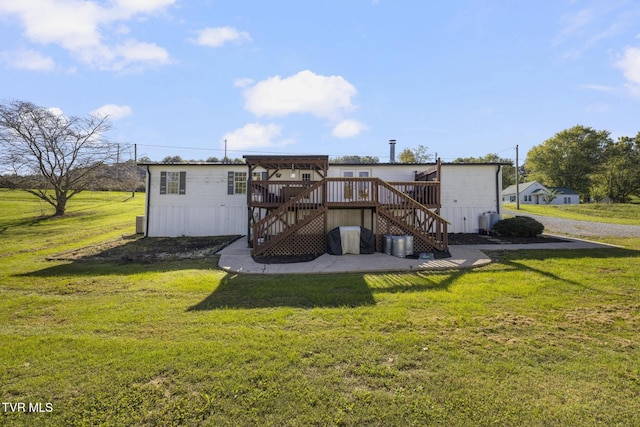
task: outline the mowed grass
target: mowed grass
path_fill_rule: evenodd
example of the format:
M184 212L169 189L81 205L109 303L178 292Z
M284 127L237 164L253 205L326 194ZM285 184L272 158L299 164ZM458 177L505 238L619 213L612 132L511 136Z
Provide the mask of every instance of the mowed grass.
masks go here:
M216 269L216 259L174 260L146 264L46 261L52 255L129 236L134 230L134 216L143 213L143 196L130 199L123 193L89 193L73 201L69 218L34 220L40 213L17 193L0 192L0 209L13 212L0 220L0 395L3 402L52 403L52 413L0 413L2 425L120 426L221 425L454 425L640 425L640 247L595 250L494 252L492 265L474 270L403 273L284 276L234 275Z
M640 225L640 203L614 204L603 204L599 203L572 205L532 205L520 203L520 212L576 220L610 223L617 224ZM503 208L515 211L517 205L509 203L505 203Z

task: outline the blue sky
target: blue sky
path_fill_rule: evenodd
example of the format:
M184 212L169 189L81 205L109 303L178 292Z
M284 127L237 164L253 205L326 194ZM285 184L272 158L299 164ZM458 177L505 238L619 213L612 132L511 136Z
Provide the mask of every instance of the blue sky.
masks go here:
M114 126L109 138L123 144L138 144L138 154L158 161L169 154L191 159L222 157L225 138L231 158L249 154L285 154L372 155L388 162L388 139L397 139L397 152L422 144L445 160L494 153L514 159L514 145L519 144L523 160L528 150L561 130L580 124L611 132L613 137L635 135L640 129L640 4L634 0L580 1L459 0L455 1L394 0L220 1L139 0L88 1L72 0L28 1L0 0L0 100L18 99L61 110L67 115L108 114Z

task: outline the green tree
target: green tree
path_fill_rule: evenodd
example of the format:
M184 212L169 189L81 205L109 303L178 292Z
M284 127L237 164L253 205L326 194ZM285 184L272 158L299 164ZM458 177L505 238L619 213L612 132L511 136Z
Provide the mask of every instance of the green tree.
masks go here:
M416 163L425 163L429 162L433 160L433 155L428 152L428 147L423 145L419 145L415 147L414 147L412 151L414 155Z
M331 163L352 164L374 164L379 163L379 158L374 156L366 156L350 155L345 156L337 157L331 160Z
M433 159L433 155L428 152L428 147L423 145L419 145L412 148L406 148L400 153L399 158L400 162L405 163L428 163Z
M515 184L515 168L513 160L499 157L499 155L494 153L490 153L480 157L474 157L458 158L454 160L454 163L503 163L504 165L502 171L502 189L506 188L511 185Z
M181 156L177 155L173 155L175 156L167 156L164 158L163 158L161 162L164 163L185 163Z
M529 179L540 181L546 185L557 187L570 187L579 193L583 199L588 198L593 174L597 172L603 159L605 147L611 142L609 131L598 131L588 127L578 125L569 129L563 130L541 144L534 147L529 151L524 165L529 172Z
M545 200L546 204L550 204L558 197L560 193L555 189L548 189L544 192L545 196Z
M608 142L604 150L604 159L598 171L594 176L594 181L599 189L613 202L628 202L630 195L639 193L640 185L640 132L635 138L623 137L619 138L617 142Z
M399 155L399 159L401 163L416 163L416 158L412 150L408 148L405 148Z

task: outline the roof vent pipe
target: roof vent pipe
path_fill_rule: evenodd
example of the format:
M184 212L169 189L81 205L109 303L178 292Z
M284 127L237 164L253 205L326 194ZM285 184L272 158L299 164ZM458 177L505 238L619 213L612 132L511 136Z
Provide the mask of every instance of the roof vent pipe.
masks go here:
M390 151L390 163L395 163L395 147L396 141L395 139L391 139L390 141L389 139Z

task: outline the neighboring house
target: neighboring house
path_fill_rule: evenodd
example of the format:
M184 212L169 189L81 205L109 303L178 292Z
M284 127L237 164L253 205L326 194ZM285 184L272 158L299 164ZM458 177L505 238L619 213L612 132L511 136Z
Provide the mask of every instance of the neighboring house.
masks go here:
M546 187L535 180L531 182L522 183L519 185L520 199L520 204L547 204L547 200L546 196L549 191L556 190L557 196L551 202L552 205L572 204L580 204L580 195L570 188L562 187ZM511 185L502 191L502 201L509 203L516 203L516 185Z
M442 163L416 164L394 163L368 164L330 164L327 156L244 156L246 164L185 163L181 164L143 163L147 170L145 226L145 235L151 237L197 236L244 234L256 254L314 253L324 252L326 234L337 226L360 226L373 230L380 245L384 234L412 234L416 239L416 251L447 250L447 233L479 232L479 217L486 212L502 212L501 183L502 163Z

